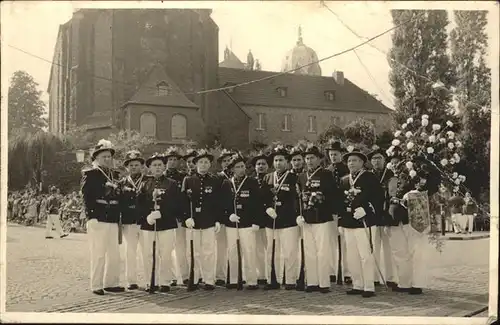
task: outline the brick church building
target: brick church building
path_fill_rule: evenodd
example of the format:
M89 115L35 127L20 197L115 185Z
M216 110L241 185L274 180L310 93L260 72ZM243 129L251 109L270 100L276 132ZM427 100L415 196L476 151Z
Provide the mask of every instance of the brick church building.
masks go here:
M230 86L271 76L276 73L255 69L251 52L247 58L248 63L243 63L232 51L226 48L223 61L219 64L218 27L211 17L211 9L141 9L83 9L75 12L71 20L60 26L55 48L48 89L49 95L49 127L51 132L63 134L73 126L82 126L102 137L118 129L135 130L152 137L161 145L181 144L189 140L200 141L210 135L215 135L228 147L244 147L254 141L267 142L279 139L289 144L303 138L313 140L332 123L341 127L359 117L371 120L378 132L388 129L390 109L351 82L339 71L334 72L332 77L321 76L321 67L316 63L295 72L243 86L215 92L204 92L204 90ZM304 44L299 29L299 39L283 60L282 72L316 61L316 52Z

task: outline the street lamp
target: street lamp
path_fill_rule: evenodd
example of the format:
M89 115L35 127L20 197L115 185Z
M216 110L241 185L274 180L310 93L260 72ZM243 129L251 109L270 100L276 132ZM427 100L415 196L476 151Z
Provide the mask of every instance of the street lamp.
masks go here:
M83 150L77 150L76 153L76 159L78 163L83 163L85 159L85 151Z

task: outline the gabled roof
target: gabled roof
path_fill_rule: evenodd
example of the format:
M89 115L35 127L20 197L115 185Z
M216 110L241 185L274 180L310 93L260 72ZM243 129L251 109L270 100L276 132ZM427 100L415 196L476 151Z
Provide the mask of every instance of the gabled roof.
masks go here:
M271 106L294 108L327 109L334 111L350 111L380 113L391 113L390 109L367 92L344 77L344 85L337 84L333 77L314 76L293 74L284 74L274 78L238 87L231 94L232 98L241 105ZM219 67L219 82L220 86L243 83L249 81L269 77L278 73L277 72L246 70ZM325 91L335 91L335 101L328 101L325 97ZM287 97L281 97L277 91L277 87L287 87Z
M219 63L219 67L231 68L236 69L245 69L245 65L232 51L227 48L225 50L225 57L223 61Z
M137 91L123 106L131 104L146 104L160 106L178 107L195 108L199 108L196 104L189 100L179 87L177 85L167 74L164 67L160 64L155 64L150 70L146 78L146 82L141 85ZM171 89L171 93L168 95L159 96L157 86L162 81L167 83Z

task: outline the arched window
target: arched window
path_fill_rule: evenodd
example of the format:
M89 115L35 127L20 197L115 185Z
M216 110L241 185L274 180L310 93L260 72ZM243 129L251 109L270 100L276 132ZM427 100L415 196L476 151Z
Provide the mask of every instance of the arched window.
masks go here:
M167 96L171 94L172 90L170 85L164 81L162 81L157 85L158 95L159 96Z
M172 116L171 125L171 138L174 139L183 139L187 137L187 120L185 116L178 114L176 114Z
M156 137L156 116L152 113L148 112L144 112L140 117L140 132L142 136Z

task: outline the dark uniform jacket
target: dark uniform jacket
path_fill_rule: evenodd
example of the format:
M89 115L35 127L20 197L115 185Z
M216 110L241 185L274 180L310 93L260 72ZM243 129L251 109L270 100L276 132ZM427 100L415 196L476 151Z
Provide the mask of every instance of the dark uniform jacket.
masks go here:
M334 163L329 165L327 169L332 172L335 181L337 185L337 187L341 188L340 187L341 180L344 176L349 174L349 171L346 165L342 162L337 162L339 163Z
M112 183L118 185L119 175L118 171L102 168L103 173L97 168L93 167L83 171L83 176L81 182L81 191L82 193L88 220L92 219L96 219L100 222L114 223L118 223L119 221L121 211L120 210L119 200L120 196L120 187L114 188L105 183L112 181Z
M176 181L178 185L180 192L182 189L182 187L183 181L186 176L186 174L177 170L178 169L168 169L164 172L167 177L172 179ZM180 216L177 218L178 222L182 222L182 218Z
M228 219L232 209L232 201L231 186L229 182L218 175L208 174L203 175L196 173L192 175L185 177L183 184L182 190L186 204L188 210L183 219L183 226L185 226L185 220L192 216L195 222L195 229L207 229L214 226L217 221L223 224L230 223Z
M279 176L279 182L275 183L275 171L266 175L263 181L267 187L267 192L266 196L272 200L272 207L276 210L277 216L275 220L275 229L282 229L297 226L296 221L298 214L298 193L297 189L298 179L297 175L289 172ZM273 227L273 218L267 216L266 227L271 228Z
M61 198L56 195L51 195L47 200L47 206L48 214L55 214L59 215L61 211L62 202Z
M361 191L350 200L349 195L345 194L345 208L340 217L339 222L339 227L350 228L364 228L363 219L369 227L379 223L377 214L375 208L380 201L378 197L381 192L381 187L379 182L375 175L369 171L363 170L352 176L354 182L353 187ZM349 175L345 175L341 181L341 189L348 192L351 188ZM365 210L366 216L357 220L354 217L355 208L361 207Z
M476 204L470 198L469 202L466 202L463 209L464 209L464 214L471 215L472 215L478 212L478 208Z
M121 179L120 184L122 188L122 193L120 201L121 211L122 224L139 224L140 219L140 215L137 200L139 191L141 187L142 183L145 178L146 177L141 174L127 176Z
M183 216L185 209L184 201L178 186L177 182L163 175L157 178L150 176L145 177L138 195L138 204L139 208L141 229L150 231L154 230L154 225L148 224L147 219L148 215L155 210L155 205L153 199L153 193L155 189L163 190L164 191L157 200L157 204L159 205L159 210L161 214L161 218L156 220L156 230L159 231L178 228L176 216Z
M374 174L379 181L381 188L381 192L379 196L380 201L375 208L379 216L377 226L390 226L394 224L394 220L392 218L389 213L389 209L390 199L388 192L388 185L389 181L394 175L392 171L386 168L382 170L373 170Z
M307 224L312 224L323 223L333 221L333 214L337 214L342 211L341 206L344 197L340 195L332 174L329 170L320 167L316 172L310 172L309 175L305 172L299 175L299 181L301 193L302 214ZM321 196L321 202L314 203L311 198L311 193L317 193L316 197Z
M272 221L266 212L267 208L273 207L273 197L271 193L271 189L269 184L265 182L265 176L268 174L255 174L254 178L255 178L258 184L259 188L259 198L260 206L257 210L258 218L260 221L259 227L272 227Z
M263 227L263 221L261 195L259 184L255 178L249 177L244 177L240 179L231 178L234 185L231 182L233 196L233 209L230 213L234 213L241 219L237 227L242 228L250 227L254 224ZM228 227L235 228L236 224L230 221L227 225Z

